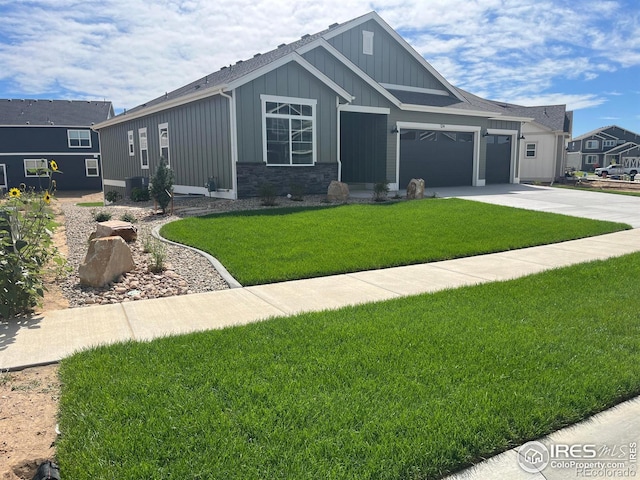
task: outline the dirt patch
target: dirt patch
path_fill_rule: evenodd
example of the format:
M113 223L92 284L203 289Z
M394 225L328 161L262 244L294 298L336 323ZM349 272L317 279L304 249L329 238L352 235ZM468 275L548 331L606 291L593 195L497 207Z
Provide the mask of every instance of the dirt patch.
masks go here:
M47 459L53 459L55 454L56 426L60 388L57 365L31 368L16 372L0 372L0 480L31 480L36 472L38 465Z

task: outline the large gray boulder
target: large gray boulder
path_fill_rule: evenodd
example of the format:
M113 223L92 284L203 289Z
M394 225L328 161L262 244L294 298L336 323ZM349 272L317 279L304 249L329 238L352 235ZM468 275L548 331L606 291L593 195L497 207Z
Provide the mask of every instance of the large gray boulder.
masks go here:
M342 182L337 181L333 180L330 184L328 188L327 195L327 200L330 202L341 202L343 203L347 201L349 197L349 188L347 184Z
M411 200L412 199L420 199L424 198L425 183L423 179L411 179L407 187L407 199Z
M128 222L114 220L112 221L101 222L97 224L95 238L99 238L113 236L120 236L127 242L134 242L137 238L137 230L135 226Z
M130 249L122 237L118 236L111 236L91 240L84 262L79 267L80 284L95 287L100 287L107 284L124 273L131 271L135 269L135 264Z

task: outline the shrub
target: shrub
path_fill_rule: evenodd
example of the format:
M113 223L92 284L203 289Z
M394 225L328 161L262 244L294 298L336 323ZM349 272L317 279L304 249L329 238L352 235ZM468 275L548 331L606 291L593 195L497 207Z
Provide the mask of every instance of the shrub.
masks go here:
M165 267L164 263L166 259L166 248L164 244L160 241L154 238L150 244L150 253L152 258L152 262L149 267L150 272L158 273L164 271Z
M122 195L118 192L114 190L112 190L105 193L105 199L110 203L116 203L118 199L122 198Z
M291 193L291 200L296 201L302 201L304 200L304 196L305 190L304 185L297 183L292 183L290 187Z
M264 206L273 206L277 205L276 199L277 195L275 186L268 182L260 185L259 189L259 193L261 200L261 204Z
M125 212L120 218L120 220L124 222L135 223L137 222L137 218L132 214L129 212Z
M374 185L373 192L373 197L374 201L378 202L382 202L386 201L389 190L388 182L384 181L385 182L379 182Z
M45 167L38 170L44 176L49 175L49 184L47 188L38 192L34 190L28 191L23 183L20 188L11 188L5 200L0 203L0 317L8 317L27 313L40 303L45 291L44 276L52 261L59 266L64 265L64 259L59 256L52 240L52 232L55 228L52 211L49 206L52 199L52 193L55 187L55 182L52 178L55 173L59 173L57 163L52 160Z
M131 200L135 202L146 202L150 200L150 194L148 189L144 188L134 187L131 191Z
M103 222L111 220L112 216L112 214L108 212L103 211L95 212L96 211L92 212L93 219L97 222Z
M170 202L173 194L173 173L169 168L162 157L155 174L151 179L150 194L158 204L162 210L163 215L166 213L166 209Z

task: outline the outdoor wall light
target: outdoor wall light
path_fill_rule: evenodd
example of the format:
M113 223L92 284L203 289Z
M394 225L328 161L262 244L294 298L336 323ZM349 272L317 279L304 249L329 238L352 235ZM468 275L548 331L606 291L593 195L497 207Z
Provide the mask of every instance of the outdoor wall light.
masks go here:
M395 134L399 132L398 128L396 127L398 126L394 126L392 130L391 131L392 134Z
M519 140L523 140L527 138L522 134L519 136Z

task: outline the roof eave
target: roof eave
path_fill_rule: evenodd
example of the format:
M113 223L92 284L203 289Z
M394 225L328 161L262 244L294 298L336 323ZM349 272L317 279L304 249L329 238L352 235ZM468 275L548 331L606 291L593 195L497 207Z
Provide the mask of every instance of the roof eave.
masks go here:
M165 110L220 94L229 89L225 83L217 86L211 87L205 90L197 92L151 106L143 108L133 113L124 113L92 126L92 129L97 131L103 128L126 122L135 119Z

